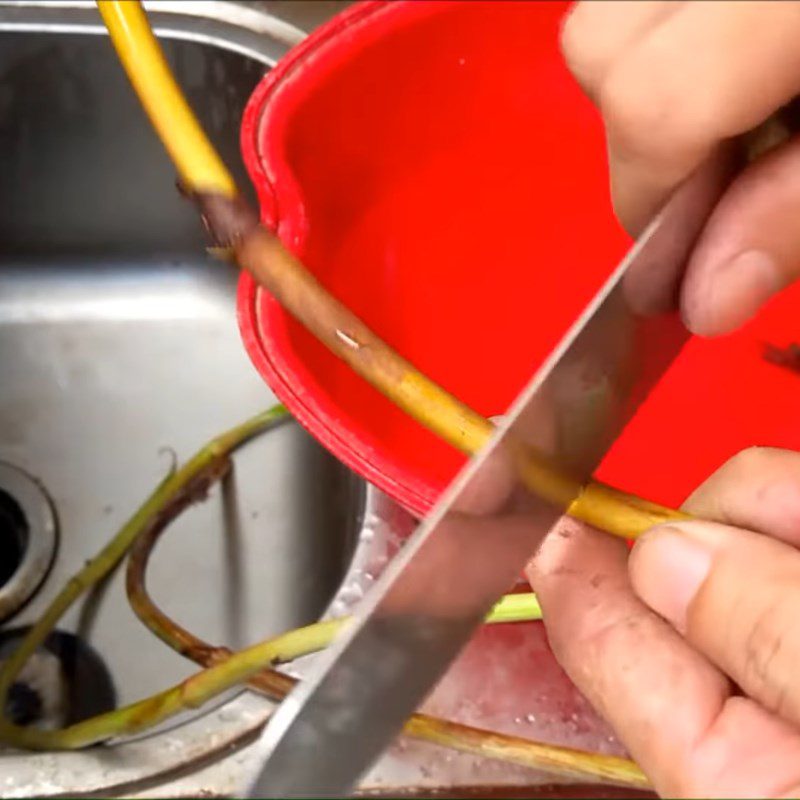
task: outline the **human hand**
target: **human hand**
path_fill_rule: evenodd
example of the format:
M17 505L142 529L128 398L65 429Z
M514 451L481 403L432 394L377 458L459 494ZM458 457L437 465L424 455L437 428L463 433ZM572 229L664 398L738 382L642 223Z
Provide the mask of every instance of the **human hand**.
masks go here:
M551 533L526 571L538 596L554 653L573 681L613 727L660 794L673 797L798 797L800 786L800 590L800 453L755 447L734 457L692 494L683 508L704 520L654 528L638 541L629 557L625 543L567 518Z
M616 213L631 234L639 233L671 191L724 141L755 129L800 92L800 2L703 2L658 0L587 2L583 0L569 14L563 30L562 49L570 69L602 113L607 133L612 197ZM790 138L750 164L731 186L713 214L689 262L681 292L681 310L688 328L699 335L716 335L732 331L755 313L768 299L800 274L800 138Z

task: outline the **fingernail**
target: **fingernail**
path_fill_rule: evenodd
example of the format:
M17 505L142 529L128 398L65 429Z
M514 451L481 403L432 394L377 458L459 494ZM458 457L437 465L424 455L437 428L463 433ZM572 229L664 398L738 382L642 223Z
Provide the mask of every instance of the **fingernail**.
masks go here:
M690 330L699 335L710 336L724 334L732 331L750 319L766 301L783 287L782 273L774 259L767 253L757 250L748 250L718 265L710 265L704 269L706 276L698 291L694 292L689 305L684 309L685 321Z
M694 597L708 574L711 564L711 551L701 542L674 526L664 526L650 531L637 543L631 555L629 569L634 590L647 605L666 619L681 632L685 632L687 611Z

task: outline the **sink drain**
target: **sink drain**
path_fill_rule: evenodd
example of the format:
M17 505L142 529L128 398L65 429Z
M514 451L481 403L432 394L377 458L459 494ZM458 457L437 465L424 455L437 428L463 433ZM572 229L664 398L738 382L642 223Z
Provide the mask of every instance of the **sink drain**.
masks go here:
M47 574L55 556L57 541L57 525L53 506L40 484L25 472L7 463L0 462L0 621L5 620L25 604L38 588Z
M80 638L66 631L56 630L50 633L45 640L28 659L10 687L6 699L5 716L16 724L52 730L77 723L96 715L108 712L116 707L116 689L107 665L98 652ZM19 646L30 629L26 627L0 631L0 662L9 657Z

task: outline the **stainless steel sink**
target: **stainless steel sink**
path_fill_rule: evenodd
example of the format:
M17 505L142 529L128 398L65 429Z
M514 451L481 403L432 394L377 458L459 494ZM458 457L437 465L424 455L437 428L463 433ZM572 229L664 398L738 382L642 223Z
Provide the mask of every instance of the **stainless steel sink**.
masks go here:
M236 271L205 256L205 237L193 211L176 193L172 168L139 107L104 35L92 4L0 3L0 458L13 481L0 469L0 496L27 516L22 534L0 514L5 576L27 548L44 547L41 514L54 510L59 545L48 575L29 580L30 601L4 621L5 629L31 623L71 575L106 542L165 474L173 452L182 460L215 434L276 402L251 365L240 342L235 315ZM238 647L320 617L349 569L365 499L362 484L292 423L256 441L236 456L235 474L204 503L191 509L171 527L153 560L150 583L154 597L170 615L211 642ZM255 5L155 3L154 14L169 58L192 104L242 186L249 185L238 154L239 123L244 104L265 71L303 32ZM266 706L258 698L244 695L188 715L141 741L82 754L22 756L9 752L0 755L0 793L17 796L103 789L178 767L238 739L263 717ZM119 705L146 696L193 673L193 666L153 638L128 609L121 570L104 588L77 605L58 627L78 634L104 659L116 686ZM251 27L219 17L226 5ZM24 493L17 486L31 476Z

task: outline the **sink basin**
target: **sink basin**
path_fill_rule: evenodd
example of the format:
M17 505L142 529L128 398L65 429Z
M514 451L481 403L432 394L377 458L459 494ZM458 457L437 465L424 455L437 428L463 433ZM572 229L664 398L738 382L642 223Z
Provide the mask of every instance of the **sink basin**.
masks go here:
M183 461L212 436L277 402L252 367L240 342L235 316L236 271L205 255L205 236L192 208L174 191L172 166L153 134L105 37L68 30L98 22L92 8L78 7L79 18L61 15L57 36L44 19L23 27L24 3L0 7L0 358L0 460L41 490L33 500L0 476L0 497L30 516L20 550L40 544L43 525L37 515L50 507L59 545L48 574L28 585L29 601L3 621L5 629L32 623L70 576L110 538L168 471L173 453ZM295 425L290 423L252 443L237 455L234 474L202 504L189 509L169 530L154 557L148 582L154 599L176 620L208 641L238 647L319 618L347 572L357 537L364 496L362 483ZM190 36L165 42L166 53L201 120L243 187L248 186L238 149L239 120L247 97L270 64L292 43L265 35L240 42L239 52L210 45L212 19L201 32L195 17ZM116 687L118 704L126 704L177 682L196 669L156 640L131 613L124 592L124 569L105 586L76 605L58 627L76 633L101 656ZM0 756L0 791L10 795L49 793L46 785L28 780L38 759L70 758L75 770L87 755L23 756L8 752ZM143 738L148 747L172 754L172 763L186 763L185 741L175 733L192 724L198 732L219 724L207 708L171 722L167 732ZM15 544L18 531L0 514L0 540ZM225 697L228 718L241 723L248 715ZM134 775L107 775L106 785ZM179 27L181 16L173 14L168 24Z

